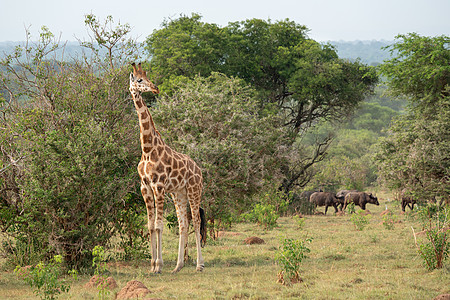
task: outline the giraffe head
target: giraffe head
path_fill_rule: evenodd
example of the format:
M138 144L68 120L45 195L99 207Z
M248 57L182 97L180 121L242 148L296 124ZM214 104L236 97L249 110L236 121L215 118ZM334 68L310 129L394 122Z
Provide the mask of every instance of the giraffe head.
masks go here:
M132 63L133 68L133 72L130 75L130 91L148 92L149 91L153 92L154 94L158 94L159 90L157 86L148 79L146 73L142 68L141 64L140 62L136 68L136 63Z

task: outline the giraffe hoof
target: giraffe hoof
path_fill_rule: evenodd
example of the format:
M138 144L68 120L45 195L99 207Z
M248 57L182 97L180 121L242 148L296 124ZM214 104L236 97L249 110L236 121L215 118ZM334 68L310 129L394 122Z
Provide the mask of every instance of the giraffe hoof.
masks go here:
M198 267L197 265L196 271L198 272L202 272L204 269L204 265L199 265Z
M155 261L153 259L151 262L151 266L150 271L151 273L155 273L156 265Z
M173 268L172 274L174 274L180 271L183 267L184 266L177 266L174 270Z

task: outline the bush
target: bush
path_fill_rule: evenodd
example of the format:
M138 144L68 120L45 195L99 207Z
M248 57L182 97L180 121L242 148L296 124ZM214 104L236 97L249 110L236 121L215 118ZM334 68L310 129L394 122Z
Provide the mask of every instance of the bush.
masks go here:
M139 180L136 168L140 153L135 111L129 101L128 80L128 60L134 53L130 47L136 44L125 37L129 30L127 26L113 26L112 18L108 18L104 28L91 16L86 16L86 24L100 33L96 42L84 44L93 50L92 54L77 60L59 59L64 49L47 28L43 28L39 41L26 43L25 48L19 47L1 61L0 88L11 92L9 104L1 107L0 127L6 129L0 133L0 147L9 153L0 157L0 168L14 161L19 162L0 175L0 232L7 234L9 243L4 251L15 253L15 261L43 260L56 254L61 254L66 264L79 269L89 267L94 246L99 245L107 246L117 231L125 236L126 242L139 240L138 222L127 223L127 219L141 213L132 202L137 201L143 207L142 198L128 197L134 191L139 191ZM102 56L98 48L108 47L106 57ZM12 192L4 197L4 189ZM32 246L22 247L31 240Z
M419 209L418 215L426 234L426 240L418 243L413 228L413 232L417 249L420 256L423 260L425 266L430 270L442 268L450 253L450 239L449 235L450 217L450 209L447 205L442 207L435 204L428 204L430 205L421 206Z
M394 229L394 225L397 220L397 216L392 213L393 212L387 212L383 217L383 225L386 229L390 230Z
M42 299L55 299L59 294L68 292L70 290L70 286L64 281L59 280L62 274L62 256L57 255L47 264L41 262L33 267L23 267L17 266L14 272L33 288L34 288L34 293ZM73 270L68 273L76 277L77 272Z
M278 275L279 279L277 281L283 284L289 284L289 282L296 282L301 281L299 276L301 261L305 258L305 254L310 252L309 248L305 245L313 240L310 238L303 240L296 240L285 238L276 253L275 258L277 262L281 269Z
M350 219L353 224L358 231L362 231L368 224L369 223L368 216L366 215L364 215L364 211L363 210L359 210L358 212L351 215Z
M124 200L124 207L118 211L118 221L116 227L118 231L120 239L119 245L124 251L117 254L117 258L121 260L133 260L137 261L150 258L149 235L148 231L146 230L147 220L147 215L144 211L146 209L142 202L140 193L133 194L129 193Z
M105 299L109 296L109 291L107 288L107 278L105 274L107 272L106 259L105 249L101 246L95 246L92 252L93 259L92 260L92 267L95 269L94 274L98 277L100 282L97 286L99 299Z
M291 193L290 197L289 198L289 213L294 214L299 213L303 214L310 215L314 214L315 208L314 204L309 201L306 197L301 197L299 194L295 193Z
M254 207L252 211L248 213L242 215L243 220L250 222L254 222L263 227L267 230L271 230L277 225L277 221L279 217L275 210L275 206L270 204L265 204L257 203Z
M294 215L293 218L295 221L298 229L302 230L305 224L305 219L301 217L297 216L299 215Z
M278 116L272 111L268 110L258 114L259 109L255 90L251 88L240 79L227 77L222 74L214 73L207 78L197 77L179 82L174 95L163 94L158 101L158 105L152 109L153 118L166 143L176 150L188 155L198 163L203 172L204 188L202 203L213 236L232 222L238 220L237 216L253 208L255 197L260 196L266 182L273 181L280 159L280 152L284 151L279 145L285 137L284 129L275 127L279 123ZM283 203L275 201L271 209L280 212L285 209ZM276 192L268 191L272 195Z
M352 202L348 204L347 207L349 213L351 214L355 213L356 209L355 211L355 203Z

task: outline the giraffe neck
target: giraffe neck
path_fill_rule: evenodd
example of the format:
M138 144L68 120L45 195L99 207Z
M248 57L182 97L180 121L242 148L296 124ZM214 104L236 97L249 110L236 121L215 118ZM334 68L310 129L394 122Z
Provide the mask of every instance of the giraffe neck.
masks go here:
M131 90L131 92L136 110L139 119L140 131L140 136L141 146L143 154L147 154L155 147L159 144L159 145L163 144L161 137L154 124L151 114L144 102L140 92Z

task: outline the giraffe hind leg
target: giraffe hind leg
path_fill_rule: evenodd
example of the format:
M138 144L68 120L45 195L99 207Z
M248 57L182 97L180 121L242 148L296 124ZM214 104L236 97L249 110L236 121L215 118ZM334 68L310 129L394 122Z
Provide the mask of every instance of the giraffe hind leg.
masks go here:
M162 236L164 223L163 218L164 194L165 196L164 189L160 186L154 186L153 189L155 201L155 222L156 244L156 253L155 266L153 270L154 273L161 273L163 265L162 252Z
M196 270L201 272L204 268L204 262L201 251L202 243L202 232L201 234L202 221L200 209L199 205L200 203L200 196L195 194L189 198L189 200L191 208L192 218L195 234L197 253L197 265Z
M188 228L189 224L187 218L187 199L186 195L180 194L176 195L173 195L173 198L176 209L179 226L179 243L177 264L172 273L176 273L182 269L184 265L184 260L188 237Z

